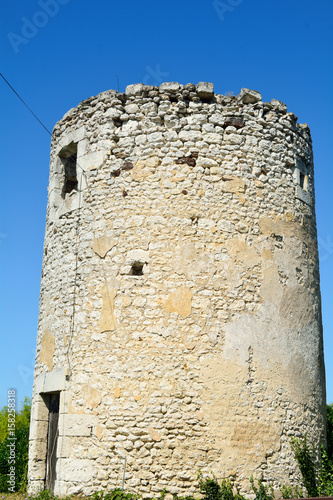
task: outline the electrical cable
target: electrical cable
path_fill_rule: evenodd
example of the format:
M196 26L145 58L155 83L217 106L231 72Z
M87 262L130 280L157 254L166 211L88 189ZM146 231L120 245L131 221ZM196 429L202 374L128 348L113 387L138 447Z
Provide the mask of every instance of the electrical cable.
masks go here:
M18 93L1 73L0 74L0 75L6 83L21 101L41 125L48 133L52 138L52 134L47 128L36 115L21 97Z
M76 238L77 236L75 255L75 268L74 273L73 296L73 311L71 321L70 335L66 354L70 371L71 371L71 368L69 352L74 334L75 324L75 310L76 294L77 284L78 264L79 242L79 232L81 221L82 195L82 175L80 181L78 188L79 199L78 208L78 214L76 228ZM3 75L1 72L0 75L8 86L15 94L34 117L47 132L51 137L54 142L58 145L61 146L59 142L26 103L23 99ZM87 175L85 171L73 157L69 157L68 160L74 162L81 171L86 180L86 187L88 186L88 182ZM107 289L107 293L108 301L111 308L111 299L109 293L108 286ZM103 267L103 272L106 279L105 270ZM119 85L118 77L117 75L118 87Z

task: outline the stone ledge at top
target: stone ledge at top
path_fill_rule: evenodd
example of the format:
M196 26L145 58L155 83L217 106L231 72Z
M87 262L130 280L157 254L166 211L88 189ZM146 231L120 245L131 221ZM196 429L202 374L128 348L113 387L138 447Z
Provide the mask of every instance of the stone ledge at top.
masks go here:
M262 101L262 97L260 92L246 88L242 88L240 92L236 98L244 104L253 104L257 102ZM213 98L214 94L214 84L209 82L199 82L195 87L197 93L200 98L206 100ZM159 85L159 92L164 93L176 93L184 88L184 85L180 84L177 82L165 82ZM146 86L142 82L137 84L132 84L127 86L125 92L126 96L136 96L141 95L144 90Z

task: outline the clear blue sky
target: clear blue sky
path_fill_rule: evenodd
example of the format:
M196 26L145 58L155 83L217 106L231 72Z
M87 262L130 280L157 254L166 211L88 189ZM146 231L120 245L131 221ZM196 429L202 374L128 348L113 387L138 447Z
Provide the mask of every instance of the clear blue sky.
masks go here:
M260 90L265 101L275 98L285 102L301 123L308 122L312 133L315 161L316 208L318 226L328 403L333 401L333 343L332 334L333 312L332 288L333 266L333 197L332 134L333 98L332 57L333 51L332 34L333 2L329 0L219 0L159 0L93 1L81 0L1 0L1 71L50 131L64 113L84 99L110 88L124 90L127 84L141 82L157 85L164 81L177 81L183 84L204 81L214 82L216 93L239 92L242 87ZM7 388L16 387L19 400L31 395L37 326L39 293L48 181L50 137L1 79L1 152L0 203L1 317L0 408L6 403Z

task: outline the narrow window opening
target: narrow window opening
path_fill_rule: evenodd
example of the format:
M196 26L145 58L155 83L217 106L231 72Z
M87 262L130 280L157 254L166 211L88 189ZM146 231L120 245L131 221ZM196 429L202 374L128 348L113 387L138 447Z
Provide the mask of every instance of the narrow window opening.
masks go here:
M304 188L305 180L305 176L301 171L300 174L300 186L303 190Z
M63 148L59 154L61 161L64 166L64 172L65 176L63 190L63 199L68 194L74 191L78 191L77 168L77 143L71 142L67 147Z
M307 191L308 189L308 177L304 173L300 172L300 186L303 190Z
M144 274L143 271L144 263L142 262L134 262L132 266L131 267L130 275L137 276L141 276Z

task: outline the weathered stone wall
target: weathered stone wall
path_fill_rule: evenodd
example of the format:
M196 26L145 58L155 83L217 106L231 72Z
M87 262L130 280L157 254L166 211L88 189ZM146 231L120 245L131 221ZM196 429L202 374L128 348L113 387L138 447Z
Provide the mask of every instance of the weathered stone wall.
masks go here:
M66 114L55 127L53 135L33 405L29 475L32 491L44 482L48 413L42 395L61 390L55 493L90 492L121 485L124 459L127 455L126 486L151 496L166 487L171 493L193 492L199 470L215 473L218 478L232 475L243 492L247 489L250 474L273 482L297 484L300 476L290 446L290 437L306 433L309 440L318 443L324 432L325 393L311 139L307 125L301 125L281 101L262 102L260 93L243 89L237 97L214 95L212 84L184 85L165 83L157 87L131 84L123 95L112 90L86 100ZM65 157L76 150L78 186L66 193Z

